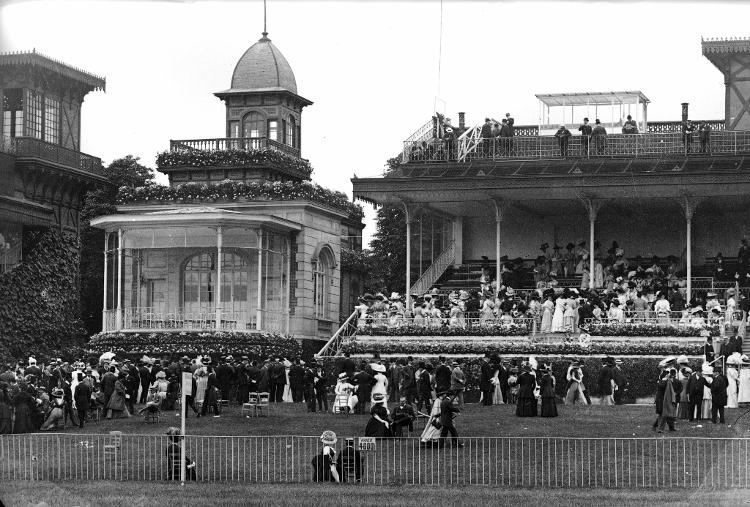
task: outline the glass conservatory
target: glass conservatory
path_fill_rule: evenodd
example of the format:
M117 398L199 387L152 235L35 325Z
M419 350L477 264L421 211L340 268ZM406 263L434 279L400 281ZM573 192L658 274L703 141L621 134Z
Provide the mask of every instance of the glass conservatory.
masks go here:
M260 331L285 333L289 330L290 234L300 229L299 225L277 217L249 215L232 211L204 208L150 213L139 215L113 215L96 219L91 223L106 230L103 331L162 330L217 330Z

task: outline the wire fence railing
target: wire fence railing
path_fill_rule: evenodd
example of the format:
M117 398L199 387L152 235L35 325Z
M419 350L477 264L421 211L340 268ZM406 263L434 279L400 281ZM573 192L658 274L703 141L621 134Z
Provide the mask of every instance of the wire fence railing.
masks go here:
M485 485L513 487L605 488L728 488L750 488L750 438L605 438L527 437L474 437L461 439L461 448L447 443L443 448L438 438L426 442L416 437L392 439L356 438L353 447L345 450L342 438L335 447L340 461L340 474L346 481L377 485ZM156 435L26 434L0 436L0 481L56 481L75 480L164 481L178 478L168 453L169 437ZM318 437L298 436L186 436L186 456L195 463L194 479L200 482L285 483L311 482L313 475L312 461L322 451Z

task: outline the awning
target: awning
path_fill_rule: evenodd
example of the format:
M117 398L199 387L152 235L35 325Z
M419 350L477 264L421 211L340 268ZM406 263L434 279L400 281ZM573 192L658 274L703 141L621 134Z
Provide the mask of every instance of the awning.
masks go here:
M651 101L640 91L612 91L608 92L590 92L568 93L546 94L536 94L536 98L549 107L599 105L622 104L645 103L646 104Z

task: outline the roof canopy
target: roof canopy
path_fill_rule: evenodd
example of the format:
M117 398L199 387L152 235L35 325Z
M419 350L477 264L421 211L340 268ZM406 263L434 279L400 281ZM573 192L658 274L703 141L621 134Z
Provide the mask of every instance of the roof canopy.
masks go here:
M23 65L43 68L61 75L69 79L77 82L93 90L105 90L106 84L105 79L78 68L69 65L39 53L35 49L31 52L0 53L0 66Z
M572 106L584 106L620 104L648 103L651 101L640 91L611 91L609 92L591 92L569 93L547 94L536 94L537 99L549 107Z

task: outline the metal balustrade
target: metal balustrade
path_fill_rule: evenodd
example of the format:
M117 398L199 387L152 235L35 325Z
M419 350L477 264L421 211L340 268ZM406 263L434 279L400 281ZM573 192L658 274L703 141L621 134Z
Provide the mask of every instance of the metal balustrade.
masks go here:
M120 330L126 331L141 330L216 330L216 310L210 309L203 311L193 312L182 309L163 310L146 307L131 307L120 310L121 318L121 325L119 330L117 316L118 310L104 310L103 315L103 332L110 332ZM286 322L287 314L279 311L261 310L250 310L246 311L220 311L219 330L228 331L248 331L255 330L276 333L285 333L287 328ZM260 316L260 326L258 321Z
M170 152L191 151L210 151L239 150L244 151L265 149L269 148L289 154L296 157L300 157L300 150L281 142L265 137L251 137L247 138L218 138L202 139L180 140L170 140Z
M517 136L506 138L473 139L472 135L455 140L433 139L427 141L408 141L404 143L404 160L408 162L467 162L475 160L587 159L606 158L655 158L671 156L698 156L741 155L750 154L750 131L711 131L709 141L702 149L697 132L687 135L677 132L638 134L611 134L600 138L575 135L569 138L563 147L555 136Z
M750 488L750 438L697 438L693 437L613 438L530 437L472 437L459 439L463 447L441 446L437 440L422 441L415 437L384 439L355 438L355 447L361 460L360 474L344 477L347 484L459 486L473 485L515 487L648 489L659 488ZM179 480L179 469L167 457L168 436L159 435L49 434L0 435L0 481L158 481ZM188 436L184 440L186 456L195 463L195 481L203 483L303 483L312 481L312 459L321 452L320 438L312 436ZM340 435L335 448L337 457L343 454L345 435Z

